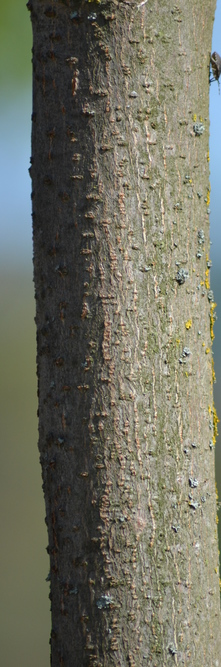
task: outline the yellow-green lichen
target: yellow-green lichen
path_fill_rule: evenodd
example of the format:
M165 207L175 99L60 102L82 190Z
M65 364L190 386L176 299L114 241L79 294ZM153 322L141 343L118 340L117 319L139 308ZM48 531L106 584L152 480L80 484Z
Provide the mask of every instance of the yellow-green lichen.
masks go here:
M210 310L210 332L211 340L213 341L215 337L213 329L214 324L216 320L216 317L214 311L216 307L217 304L214 301L211 305Z
M214 366L214 361L212 358L212 382L215 383L216 383L216 378ZM214 335L213 336L214 338Z
M209 289L210 288L209 275L209 268L207 268L205 272L205 285L206 289Z
M208 410L209 410L210 421L212 418L213 424L213 435L212 440L213 446L215 446L217 437L218 435L218 424L220 420L219 419L216 410L215 406L213 403L213 407L209 406Z

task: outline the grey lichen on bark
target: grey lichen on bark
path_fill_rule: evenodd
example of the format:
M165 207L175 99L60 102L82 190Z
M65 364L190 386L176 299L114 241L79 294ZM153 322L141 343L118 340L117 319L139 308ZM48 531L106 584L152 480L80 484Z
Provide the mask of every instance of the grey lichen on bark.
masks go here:
M208 67L215 2L187 0L174 6L172 2L89 2L29 0L34 38L33 57L33 118L32 147L34 269L38 346L39 410L39 444L46 506L51 574L52 629L51 642L52 665L103 666L189 664L202 667L220 666L220 601L213 444L216 428L216 415L213 407L211 334L214 306L209 284L209 153Z

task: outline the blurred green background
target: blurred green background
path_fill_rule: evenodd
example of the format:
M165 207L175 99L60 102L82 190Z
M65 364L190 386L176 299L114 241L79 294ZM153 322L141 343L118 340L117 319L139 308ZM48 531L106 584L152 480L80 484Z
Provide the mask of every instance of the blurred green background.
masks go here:
M0 223L1 236L0 253L0 346L1 362L0 385L1 472L0 499L1 510L0 591L0 632L1 660L3 667L49 667L49 648L50 620L47 577L49 566L46 550L47 536L44 520L45 516L37 442L36 353L34 317L34 292L32 278L32 258L30 184L28 172L30 154L31 80L31 44L32 40L30 17L24 0L0 0L0 198L1 202ZM212 84L210 95L211 134L210 138L211 176L211 253L213 268L211 272L212 284L218 304L217 313L221 313L221 263L220 259L221 233L220 215L221 203L220 175L221 169L221 101L217 84ZM217 320L215 328L214 355L217 380L215 387L215 400L218 413L221 416L221 319ZM221 53L219 46L219 36L221 32L221 0L218 1L212 48ZM219 438L216 448L216 471L219 494L221 498L221 459Z
M0 356L0 432L1 436L0 495L1 546L0 553L0 642L1 664L5 667L49 667L50 605L48 597L49 587L45 580L49 570L49 560L46 552L47 540L46 527L44 521L45 513L37 441L36 352L34 314L34 291L32 279L32 250L30 193L31 185L28 173L30 153L31 107L31 53L32 37L30 17L24 0L0 0L0 225L1 233L0 256Z

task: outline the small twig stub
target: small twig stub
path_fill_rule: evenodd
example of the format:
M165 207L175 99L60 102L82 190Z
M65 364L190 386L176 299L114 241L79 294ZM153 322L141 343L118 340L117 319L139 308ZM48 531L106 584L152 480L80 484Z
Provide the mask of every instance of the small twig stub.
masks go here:
M210 58L210 62L212 70L213 76L214 77L210 78L210 83L213 81L217 80L218 82L221 72L221 58L218 53L214 51L211 56Z

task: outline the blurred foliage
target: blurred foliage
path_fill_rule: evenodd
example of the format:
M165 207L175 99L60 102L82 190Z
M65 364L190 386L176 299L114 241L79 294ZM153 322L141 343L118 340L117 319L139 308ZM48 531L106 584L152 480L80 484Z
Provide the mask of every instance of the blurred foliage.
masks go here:
M4 263L9 269L0 272L0 354L1 358L0 391L0 507L1 544L0 557L1 581L0 586L0 630L1 660L3 667L13 667L17 665L24 667L47 667L49 663L50 603L48 599L49 585L45 582L49 567L49 560L46 552L47 534L44 520L45 512L37 443L37 415L36 349L34 315L34 295L31 270L21 269L9 262L14 260L5 253ZM1 108L5 110L1 118L7 138L7 148L12 160L17 154L15 150L15 132L11 132L11 123L16 129L16 136L22 136L24 126L21 122L27 115L27 86L31 90L31 53L32 37L30 17L25 0L0 0L0 90ZM17 234L22 218L20 199L12 213L17 220ZM17 241L15 233L12 237L12 247L16 246ZM18 112L21 107L21 98L24 102L24 113ZM23 177L28 179L28 162ZM5 118L10 118L10 123L5 124ZM2 209L2 220L6 214ZM1 239L4 246L4 232Z
M0 628L1 660L4 667L19 665L23 667L46 667L49 663L49 648L48 644L50 629L48 586L45 580L48 573L49 561L45 548L47 544L47 536L44 521L45 510L41 482L41 475L37 445L37 388L35 359L36 354L33 287L31 273L15 271L10 268L8 272L0 272L0 307L1 311L0 334L0 363L1 367L0 396L0 434L1 438L0 461L0 512L1 535L0 566L1 573L0 596Z
M2 92L8 96L14 95L31 80L31 56L32 36L30 14L27 9L25 0L0 0L0 78L1 98L2 100Z

